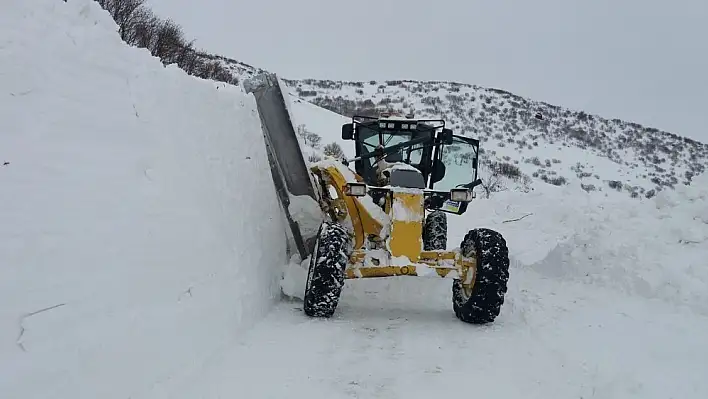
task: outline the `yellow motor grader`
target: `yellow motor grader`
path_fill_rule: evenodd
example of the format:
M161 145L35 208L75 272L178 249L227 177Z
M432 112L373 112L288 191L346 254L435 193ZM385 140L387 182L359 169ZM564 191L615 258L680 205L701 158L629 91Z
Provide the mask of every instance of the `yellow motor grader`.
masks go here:
M409 276L447 278L452 280L452 307L457 317L464 322L479 324L492 322L499 314L507 289L509 261L506 242L498 232L484 228L470 229L456 249L447 250L447 214L463 215L474 196L473 189L482 182L477 177L479 140L453 134L444 121L385 115L377 117L354 116L351 123L342 125L341 137L354 143L356 157L350 160L328 158L307 167L293 130L283 133L292 125L279 82L273 76L262 79L258 88L249 90L256 95L274 180L302 259L310 258L304 297L304 312L311 317L331 317L336 310L345 279ZM309 196L317 201L325 217L315 237L303 237L288 210L290 194Z

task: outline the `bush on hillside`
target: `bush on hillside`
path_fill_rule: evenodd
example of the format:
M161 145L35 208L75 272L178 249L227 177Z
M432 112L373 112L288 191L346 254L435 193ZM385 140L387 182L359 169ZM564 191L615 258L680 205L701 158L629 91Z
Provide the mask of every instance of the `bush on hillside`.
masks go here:
M511 179L516 180L522 177L522 173L519 167L507 162L501 162L491 161L489 167L492 170L496 173L500 175Z
M567 182L566 178L562 176L554 177L549 177L546 175L544 175L540 177L544 182L557 186L561 186L567 184Z
M148 49L152 55L157 57L165 64L176 64L188 74L202 78L234 84L238 84L238 79L232 75L220 61L211 55L195 49L193 41L187 42L181 27L170 19L163 20L154 15L150 9L145 5L145 0L95 0L101 7L108 11L118 26L118 32L123 40L130 45Z
M339 159L344 158L344 153L341 147L338 143L334 142L331 143L326 145L323 149L323 153L326 155Z
M322 137L316 133L309 131L304 124L299 124L296 129L296 134L302 138L304 144L316 149L319 149L321 143Z

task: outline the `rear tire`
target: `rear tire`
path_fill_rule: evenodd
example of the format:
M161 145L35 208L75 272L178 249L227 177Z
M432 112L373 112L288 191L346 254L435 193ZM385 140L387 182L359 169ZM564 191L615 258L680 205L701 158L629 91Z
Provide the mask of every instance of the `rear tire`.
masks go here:
M477 267L474 285L469 293L458 278L454 280L452 289L453 297L453 309L457 317L464 322L476 324L492 323L499 314L504 301L504 297L507 291L507 284L509 277L509 260L507 243L500 233L486 228L470 230L461 243L461 249L463 256L468 257L477 256Z
M445 212L441 211L434 211L429 214L425 220L423 228L423 236L424 250L426 251L439 250L445 250L447 246L447 216Z
M304 311L308 316L329 318L335 313L344 283L344 273L350 252L351 244L351 239L346 229L340 223L325 221L320 227L310 261L304 297Z

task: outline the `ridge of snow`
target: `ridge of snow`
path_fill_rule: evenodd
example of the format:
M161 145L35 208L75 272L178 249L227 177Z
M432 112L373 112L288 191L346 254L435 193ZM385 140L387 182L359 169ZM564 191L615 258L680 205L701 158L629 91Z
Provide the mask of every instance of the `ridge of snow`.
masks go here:
M145 50L127 46L121 41L111 16L92 0L4 1L0 18L0 134L0 174L0 391L3 398L102 398L153 397L160 385L199 366L231 341L236 331L243 330L268 312L279 297L280 265L286 263L284 226L271 178L254 101L236 87L197 79L172 66L165 67Z
M460 238L466 232L464 221L473 217L477 226L493 225L507 238L511 255L529 269L547 277L563 281L575 281L609 288L626 294L688 307L700 314L708 316L708 269L702 266L708 254L708 226L703 218L708 216L708 175L700 175L693 186L674 192L666 191L651 200L638 201L620 196L615 198L599 198L576 188L567 187L560 190L546 190L527 194L515 192L498 193L491 199L478 199L471 202L465 217L449 219L450 227Z

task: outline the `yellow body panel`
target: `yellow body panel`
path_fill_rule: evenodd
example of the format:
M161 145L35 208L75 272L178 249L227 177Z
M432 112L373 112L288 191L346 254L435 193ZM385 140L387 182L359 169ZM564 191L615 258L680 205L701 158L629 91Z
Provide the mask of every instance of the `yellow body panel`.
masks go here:
M423 201L423 197L422 193L413 193L393 191L389 213L392 221L389 248L393 257L405 256L412 262L417 261L423 248L422 235L422 223L424 216Z
M351 223L353 250L344 273L347 279L402 276L430 276L460 279L468 290L474 285L476 270L476 258L463 258L459 251L423 251L424 193L422 189L400 188L378 188L386 191L384 207L374 204L371 196L358 197L344 195L344 188L348 182L363 182L362 178L340 163L324 161L312 167L312 172L321 179L321 190L325 191L321 204L323 210L344 225ZM328 188L334 189L337 198L331 198Z

